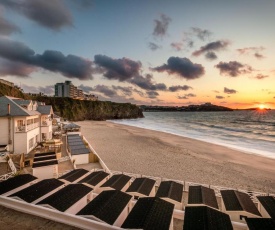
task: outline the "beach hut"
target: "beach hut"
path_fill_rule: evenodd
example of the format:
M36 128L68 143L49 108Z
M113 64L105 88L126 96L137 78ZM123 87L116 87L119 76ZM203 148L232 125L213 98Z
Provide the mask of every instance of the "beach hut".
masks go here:
M143 197L138 200L124 222L121 227L128 229L143 229L147 230L152 229L164 230L173 229L173 215L174 205L168 202L157 197Z
M150 196L151 197L155 195L155 185L156 181L152 179L144 177L145 178L137 178L134 180L126 191L129 194L133 196L138 199L140 197L146 197Z
M173 204L174 204L176 209L182 209L183 205L182 203L183 189L183 184L178 183L173 181L162 181L157 191L156 196L169 202Z
M76 214L80 210L87 204L87 200L91 197L92 188L89 187L81 184L70 184L37 203L37 205L41 205L41 206L53 209L72 214Z
M9 197L19 200L25 201L29 203L35 203L40 201L40 199L50 195L59 189L61 189L64 184L65 183L61 181L56 179L45 179L43 180L38 182L28 187L10 195Z
M116 190L110 190L108 191L104 191L101 193L89 203L81 210L76 214L93 220L101 221L115 226L120 227L126 218L128 214L129 206L132 196L126 193Z
M94 191L108 180L109 174L103 171L96 171L89 174L79 181L78 182L90 187L93 188Z
M271 196L257 196L258 201L259 199L258 208L261 214L264 218L272 218L275 222L275 197Z
M123 174L118 174L114 175L110 178L102 185L99 187L99 191L109 190L113 190L114 189L119 190L125 192L129 186L130 185L130 181L131 177Z
M37 180L38 178L33 176L29 174L21 174L23 175L19 175L2 182L0 182L0 195L7 196L23 189L27 187L31 184L37 182Z
M185 208L184 225L184 230L197 230L206 229L211 230L218 229L229 230L233 230L233 228L229 215L228 215L217 210L206 206L189 206Z
M50 152L46 153L43 153L35 154L33 162L32 169L33 175L39 178L40 179L57 178L58 176L58 163L55 152Z
M91 151L86 146L82 139L79 135L75 134L73 135L67 135L67 145L68 151L70 154L73 160L75 160L75 164L85 164L89 163L89 156Z
M249 195L243 192L238 191L234 190L221 190L222 200L222 211L227 213L230 217L231 221L235 221L245 223L245 217L258 218L262 217L259 211L249 196Z
M198 206L203 205L217 209L219 209L217 201L214 190L200 185L201 186L191 186L189 187L188 200L188 206Z
M83 169L77 169L73 170L65 174L58 178L60 180L66 183L75 183L83 178L90 173L88 172L90 171Z

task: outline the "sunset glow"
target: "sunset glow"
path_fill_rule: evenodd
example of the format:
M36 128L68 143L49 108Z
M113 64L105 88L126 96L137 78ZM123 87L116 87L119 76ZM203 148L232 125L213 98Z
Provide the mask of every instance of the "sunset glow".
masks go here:
M23 88L24 92L54 94L54 84L69 80L85 93L97 95L100 100L152 105L179 106L194 104L211 103L236 109L253 108L257 106L262 109L267 108L275 109L275 75L274 56L275 50L274 41L275 1L261 0L249 0L249 5L244 1L190 1L184 0L142 1L109 1L105 0L85 1L34 1L23 0L16 4L8 4L4 1L0 1L1 13L0 20L5 21L0 27L0 78L10 81ZM30 12L20 10L31 8Z

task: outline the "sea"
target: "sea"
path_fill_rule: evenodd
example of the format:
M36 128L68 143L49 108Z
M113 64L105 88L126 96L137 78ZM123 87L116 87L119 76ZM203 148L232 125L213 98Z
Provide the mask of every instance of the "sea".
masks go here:
M132 119L112 120L112 122L122 124L168 133L199 140L224 146L251 154L256 154L275 159L275 110L239 110L237 111L215 112L144 112L144 118Z

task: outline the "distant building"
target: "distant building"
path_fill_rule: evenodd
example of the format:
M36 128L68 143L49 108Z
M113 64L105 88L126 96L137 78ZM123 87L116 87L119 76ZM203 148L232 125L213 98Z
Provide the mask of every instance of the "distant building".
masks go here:
M75 87L72 83L71 81L65 81L65 83L59 83L55 84L55 96L58 97L67 97L74 98L75 95L74 90L75 92Z
M65 83L59 83L55 84L55 97L66 97L83 100L90 100L95 101L99 98L93 95L88 95L83 93L83 90L79 89L75 86L73 85L71 81L65 81Z

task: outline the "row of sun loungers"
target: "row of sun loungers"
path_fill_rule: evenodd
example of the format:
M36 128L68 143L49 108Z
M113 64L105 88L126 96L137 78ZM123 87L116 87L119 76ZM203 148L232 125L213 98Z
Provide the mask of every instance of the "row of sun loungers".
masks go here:
M175 210L182 210L183 192L183 185L173 181L162 181L156 192L155 189L155 180L148 178L138 178L134 179L127 175L121 174L116 174L112 176L103 171L98 171L90 172L84 169L77 169L68 173L57 179L51 179L39 180L35 177L29 174L17 176L6 181L0 183L0 195L23 201L89 219L98 221L128 229L172 229L173 225L173 214ZM190 186L189 188L187 205L184 208L184 222L183 226L184 230L192 229L233 229L232 222L246 223L249 229L275 229L275 198L271 196L257 196L259 203L258 209L248 195L249 194L233 190L221 190L221 202L219 207L215 193L213 189L202 186Z

